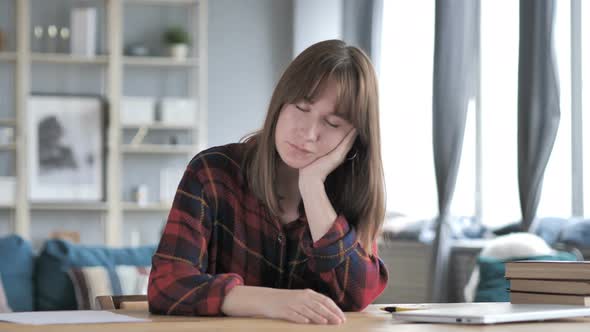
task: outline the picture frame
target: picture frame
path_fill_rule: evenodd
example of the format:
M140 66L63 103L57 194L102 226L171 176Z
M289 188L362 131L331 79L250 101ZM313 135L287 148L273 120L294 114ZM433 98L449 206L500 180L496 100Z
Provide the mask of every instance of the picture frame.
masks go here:
M27 123L29 186L28 190L30 202L56 203L61 202L96 202L104 200L105 186L105 162L104 143L107 108L105 98L95 95L63 95L33 94L29 97Z

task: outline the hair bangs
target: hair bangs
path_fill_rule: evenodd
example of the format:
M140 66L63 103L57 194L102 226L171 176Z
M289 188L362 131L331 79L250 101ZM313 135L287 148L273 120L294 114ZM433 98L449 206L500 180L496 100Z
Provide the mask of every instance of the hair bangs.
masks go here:
M312 103L321 93L329 76L329 73L316 71L315 74L312 70L308 75L304 75L294 78L293 87L290 91L290 93L287 93L285 103L290 104L303 101Z
M363 124L361 120L359 109L358 80L353 72L352 66L347 66L339 70L336 70L332 73L331 78L336 84L337 88L337 97L336 114L348 121L357 129L363 128Z

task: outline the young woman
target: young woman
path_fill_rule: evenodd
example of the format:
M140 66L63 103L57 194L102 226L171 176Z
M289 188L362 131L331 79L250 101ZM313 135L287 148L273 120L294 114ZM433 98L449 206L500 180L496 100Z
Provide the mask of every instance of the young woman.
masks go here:
M360 311L372 302L385 288L388 277L387 270L377 255L375 242L384 218L384 191L380 145L377 84L375 73L368 57L359 49L336 39L314 44L299 55L284 72L274 91L263 128L241 143L211 148L200 153L190 162L181 181L158 248L153 259L148 292L150 311L156 314L253 316L283 319L300 323L337 324L346 321L342 311Z

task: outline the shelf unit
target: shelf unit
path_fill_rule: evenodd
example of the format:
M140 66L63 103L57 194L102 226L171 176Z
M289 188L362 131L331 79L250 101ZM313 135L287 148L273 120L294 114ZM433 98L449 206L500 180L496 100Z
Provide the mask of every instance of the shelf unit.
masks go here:
M16 61L17 56L16 52L0 52L0 61Z
M106 203L89 203L79 202L63 203L30 203L30 210L47 211L105 211L109 208Z
M89 57L73 55L57 53L31 53L31 61L37 63L45 63L68 64L108 64L109 60L109 57L105 55L100 55Z
M14 143L10 143L12 144L0 144L0 151L7 151L16 150L16 144Z
M195 147L191 145L175 145L153 144L142 144L138 145L123 145L120 150L124 153L145 154L195 154Z
M167 212L171 209L171 204L158 203L154 203L145 205L140 205L134 202L124 202L123 204L123 208L125 211L144 212Z
M154 123L156 124L144 125L122 125L122 129L137 130L143 129L148 130L194 130L193 126L187 125L176 125L164 124Z
M126 0L126 2L136 4L148 4L163 5L161 4L167 5L171 4L182 5L190 5L196 2L194 1L196 0Z
M189 58L180 60L176 59L172 59L168 57L136 57L126 56L123 60L124 65L137 66L141 66L164 67L187 67L198 66L199 62L199 58Z
M79 2L84 5L100 2L104 5L104 27L103 36L106 53L90 57L77 56L63 53L42 53L32 50L31 40L33 7L40 4L39 0L13 0L16 14L16 50L8 52L0 52L0 61L14 63L15 89L14 103L16 119L0 119L0 126L15 126L15 143L0 146L0 151L14 151L17 185L14 205L0 206L0 209L14 210L13 232L27 239L31 239L31 212L53 211L57 213L72 211L81 213L94 212L105 214L102 218L104 243L111 246L122 246L123 221L126 213L155 213L160 215L170 209L170 204L156 202L143 206L125 200L121 185L125 176L123 168L126 156L161 156L166 159L176 155L184 155L187 160L194 154L207 146L206 138L207 108L207 52L208 0L98 0ZM105 201L92 203L77 202L55 203L31 203L28 198L27 149L27 120L28 98L32 91L34 66L54 66L98 66L105 73L101 83L103 93L109 105L108 111L109 125L105 134ZM197 123L190 125L174 125L156 124L145 126L122 126L119 119L121 101L125 93L125 73L128 68L135 70L179 70L188 72L188 97L197 99L198 108ZM192 52L187 59L179 60L163 56L125 56L125 10L130 6L182 6L189 17L187 29L191 36ZM123 141L125 130L137 130L142 129L152 131L189 131L192 138L190 144L166 145L151 144L131 145ZM55 0L42 0L44 4ZM75 0L68 5L77 6Z
M0 119L0 126L15 126L17 123L18 122L14 119Z

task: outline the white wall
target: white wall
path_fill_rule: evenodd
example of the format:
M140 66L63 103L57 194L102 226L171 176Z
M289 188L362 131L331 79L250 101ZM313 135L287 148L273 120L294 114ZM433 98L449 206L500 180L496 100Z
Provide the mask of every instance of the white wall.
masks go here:
M291 59L293 43L293 0L214 0L209 2L209 20L208 41L209 45L208 100L209 105L208 116L208 145L213 146L236 142L245 135L261 127L274 86Z
M342 22L343 4L342 0L294 0L293 5L294 16L293 21L294 46L293 51L293 58L307 47L317 42L328 39L342 39Z

